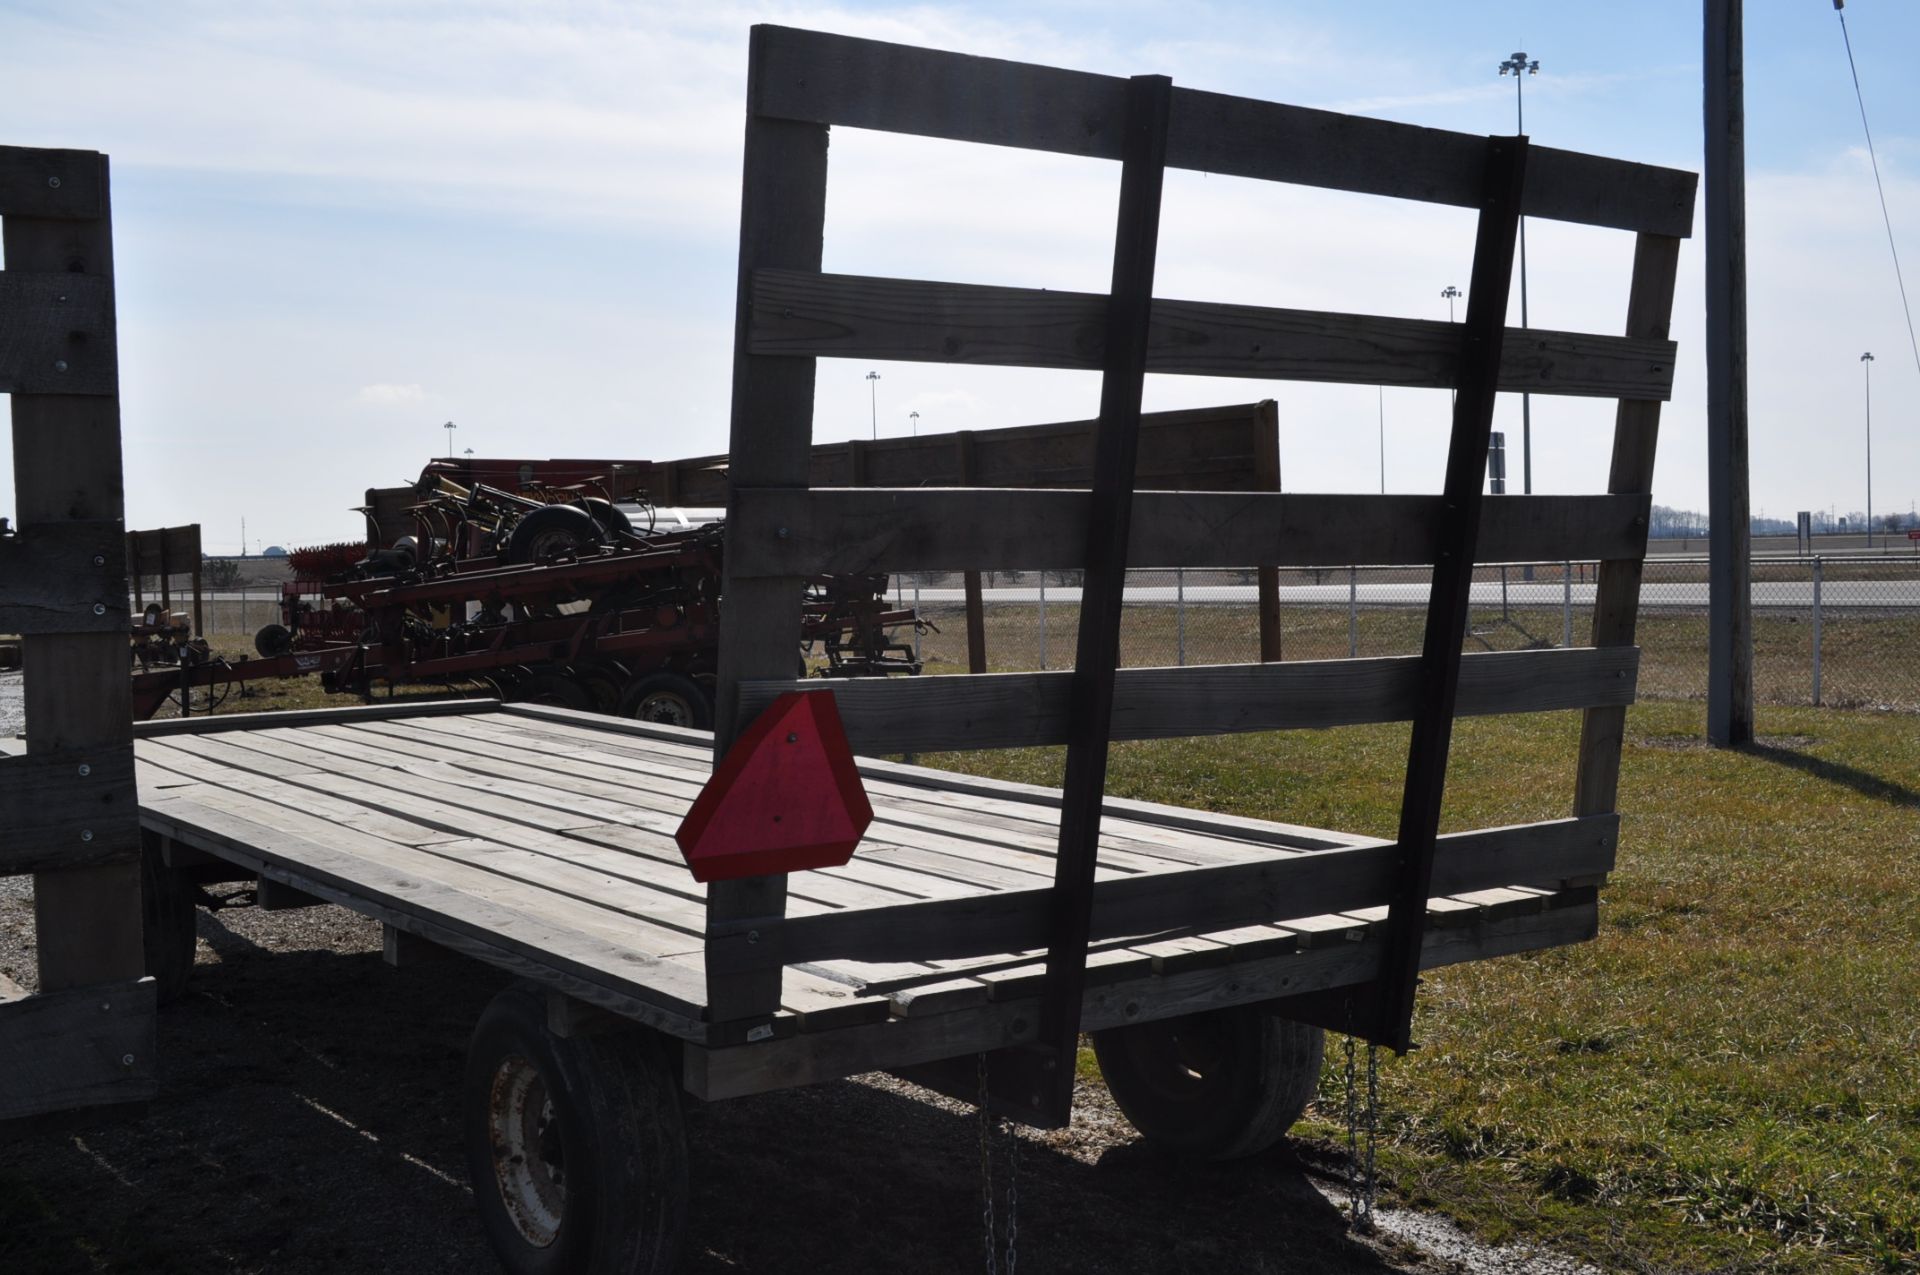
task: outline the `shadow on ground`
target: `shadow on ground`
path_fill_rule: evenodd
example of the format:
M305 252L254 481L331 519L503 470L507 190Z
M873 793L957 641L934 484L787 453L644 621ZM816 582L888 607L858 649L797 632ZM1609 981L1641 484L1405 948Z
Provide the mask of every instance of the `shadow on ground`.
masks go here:
M467 1033L503 976L458 960L396 972L380 960L377 928L334 908L289 913L227 912L201 918L202 949L193 992L163 1013L160 1041L163 1093L143 1122L31 1137L0 1149L0 1270L44 1272L485 1272L497 1269L477 1232L455 1111ZM690 1110L693 1187L686 1272L945 1272L983 1267L978 1125L969 1111L920 1099L919 1092L888 1081L839 1083ZM1073 1131L1022 1141L1018 1262L1025 1271L1144 1272L1382 1272L1409 1269L1351 1239L1290 1148L1230 1166L1192 1166L1167 1159L1135 1142L1095 1087Z

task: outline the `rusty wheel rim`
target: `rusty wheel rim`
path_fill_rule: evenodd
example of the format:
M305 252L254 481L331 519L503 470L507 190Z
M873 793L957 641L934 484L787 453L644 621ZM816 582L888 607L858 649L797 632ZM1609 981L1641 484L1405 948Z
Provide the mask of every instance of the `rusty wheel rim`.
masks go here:
M544 1078L530 1059L512 1054L499 1062L491 1086L488 1119L495 1181L508 1216L523 1239L535 1248L548 1248L557 1240L564 1218L567 1192L564 1147L559 1122Z

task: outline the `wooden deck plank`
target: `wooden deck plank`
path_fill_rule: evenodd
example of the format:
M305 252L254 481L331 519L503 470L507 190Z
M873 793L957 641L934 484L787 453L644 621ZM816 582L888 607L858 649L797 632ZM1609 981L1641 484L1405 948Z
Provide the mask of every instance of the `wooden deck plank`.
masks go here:
M1022 792L1006 800L869 777L865 785L879 812L917 812L924 807L937 808L929 814L943 828L969 823L1014 834L1029 829L1032 837L1016 844L1053 854L1053 831L1058 825L1058 807L1041 804ZM1235 861L1250 853L1272 853L1285 848L1267 840L1199 834L1184 828L1152 824L1118 815L1103 820L1102 862L1121 869L1158 870L1167 864L1188 866ZM569 746L568 756L627 771L652 773L654 762L682 771L688 779L703 784L711 769L706 753L668 741L636 739L591 750L577 748L582 734L560 727L554 734L540 729L539 736ZM491 721L477 722L456 718L430 723L434 732L470 741L512 742L514 732Z

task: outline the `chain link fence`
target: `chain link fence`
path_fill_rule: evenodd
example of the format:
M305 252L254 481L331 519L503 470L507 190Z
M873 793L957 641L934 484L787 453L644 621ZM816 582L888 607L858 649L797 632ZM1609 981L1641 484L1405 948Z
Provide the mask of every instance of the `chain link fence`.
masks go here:
M1755 696L1764 703L1920 711L1920 561L1920 556L1784 557L1755 560L1752 579ZM1279 589L1283 658L1297 660L1416 654L1421 647L1430 575L1425 568L1334 566L1281 571ZM1120 642L1124 663L1133 666L1256 662L1261 656L1256 584L1253 571L1130 571ZM1499 651L1585 645L1590 641L1597 563L1539 562L1477 568L1467 651ZM1652 557L1645 566L1637 631L1642 653L1638 692L1642 698L1703 699L1707 680L1708 568L1706 557ZM1080 606L1077 572L983 572L986 653L990 671L1071 668ZM968 668L963 580L953 574L896 577L895 595L938 627L919 639L928 673L964 673Z

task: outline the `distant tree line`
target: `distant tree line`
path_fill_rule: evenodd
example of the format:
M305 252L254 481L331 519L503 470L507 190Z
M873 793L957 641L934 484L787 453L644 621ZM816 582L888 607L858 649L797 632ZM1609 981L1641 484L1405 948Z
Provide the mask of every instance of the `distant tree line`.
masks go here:
M1697 511L1654 505L1650 513L1649 535L1655 539L1705 538L1710 532L1710 521L1706 514ZM1865 530L1866 517L1862 510L1842 515L1830 510L1814 510L1810 519L1815 536ZM1756 536L1791 536L1797 534L1797 522L1790 519L1756 516L1750 519L1750 533ZM1873 522L1875 531L1900 532L1920 527L1920 520L1913 512L1895 512L1875 515Z

